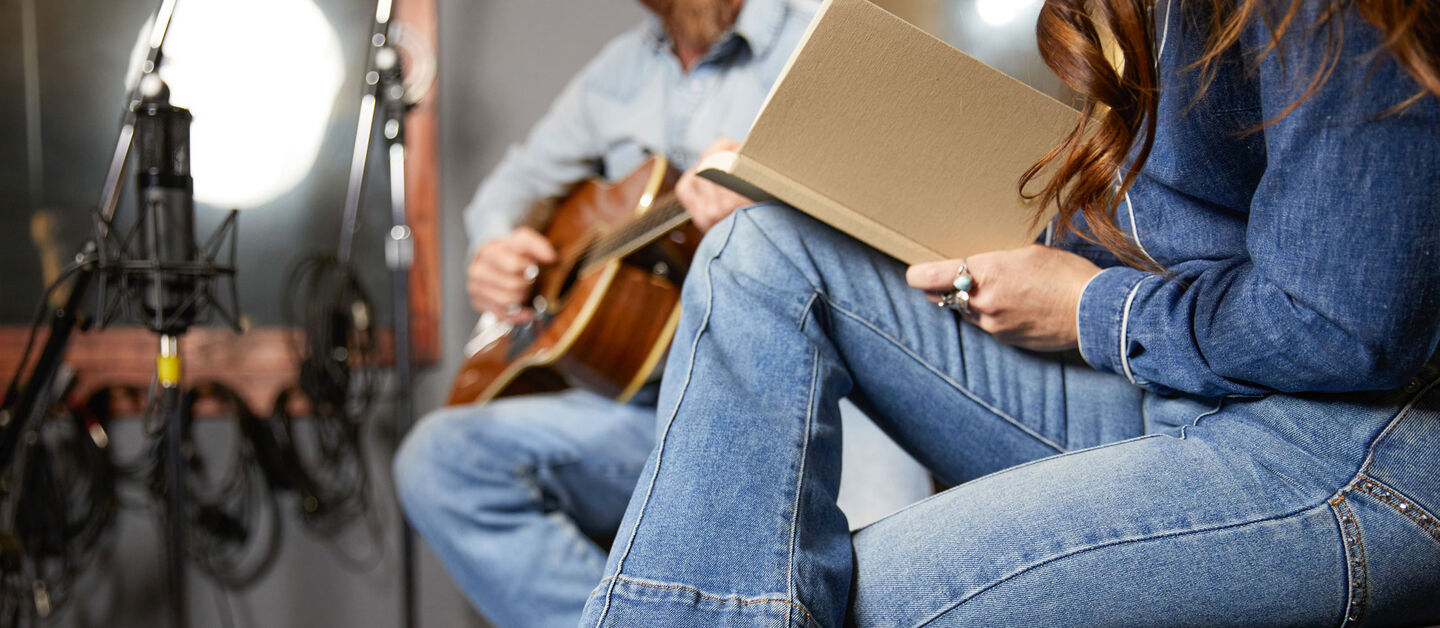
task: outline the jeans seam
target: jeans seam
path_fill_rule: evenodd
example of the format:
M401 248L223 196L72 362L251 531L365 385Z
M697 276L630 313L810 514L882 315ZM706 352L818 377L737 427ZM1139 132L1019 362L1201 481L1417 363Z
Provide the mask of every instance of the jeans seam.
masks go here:
M1417 403L1440 384L1440 378L1436 378L1426 385L1417 390L1402 408L1390 420L1380 434L1374 438L1367 449L1366 456L1356 473L1356 477L1367 475L1378 448L1389 436L1402 419L1407 417Z
M615 585L623 573L624 564L631 550L651 498L663 461L664 452L669 432L678 414L678 410L684 399L695 367L695 359L699 343L704 336L713 310L714 300L712 269L713 265L725 248L734 232L735 220L730 220L728 229L724 235L724 240L707 261L705 265L706 309L691 345L684 378L674 404L665 423L664 429L657 440L655 452L655 466L625 545L617 560L615 576L606 590L605 601L596 623L596 628L600 628L608 614Z
M1234 523L1152 535L1129 539L1123 539L1091 545L1045 559L1019 569L984 586L917 624L917 628L932 623L989 590L1012 579L1039 567L1075 556L1097 550L1151 541L1241 528L1255 524L1278 521L1308 514L1326 506L1326 502L1320 502L1278 515Z
M901 342L864 318L846 309L823 295L820 295L832 310L861 324L900 350L906 355L966 397L987 411L1015 427L1034 439L1061 454L1068 450L1064 447L1034 430L983 399L916 354Z
M798 599L795 574L795 558L800 519L801 505L806 469L808 461L808 447L812 430L815 406L816 384L819 378L819 347L812 349L812 376L809 394L807 396L805 420L801 438L800 463L795 483L795 497L792 504L792 511L790 519L789 542L786 571L786 580L787 594L792 601ZM786 626L793 626L793 618L787 615Z
M1440 524L1434 514L1430 513L1417 503L1389 485L1362 473L1335 500L1343 500L1346 494L1352 491L1362 492L1383 503L1395 512L1410 520L1438 542L1440 542Z
M812 622L818 624L818 620L802 605L791 600L781 599L768 599L744 600L737 597L723 598L706 595L699 588L678 584L666 585L652 584L629 579L619 576L602 579L601 584L610 583L612 590L614 585L620 583L660 590L678 590L692 592L700 599L728 604L733 602L745 606L756 604L783 604L798 610Z
M1328 502L1335 517L1341 536L1345 564L1346 582L1346 603L1340 624L1342 628L1353 625L1359 621L1363 616L1368 596L1367 570L1359 524L1353 512L1345 501L1343 494L1333 498Z

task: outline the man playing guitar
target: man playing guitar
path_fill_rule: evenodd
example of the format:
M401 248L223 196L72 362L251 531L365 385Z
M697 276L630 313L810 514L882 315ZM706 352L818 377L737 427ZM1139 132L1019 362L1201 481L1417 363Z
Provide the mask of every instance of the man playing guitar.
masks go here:
M409 520L442 560L473 605L497 626L575 626L588 595L601 577L606 553L594 540L613 536L655 438L654 386L648 386L624 404L582 389L507 397L483 404L445 408L424 417L407 437L395 459L396 485ZM708 146L731 147L726 137L743 137L817 7L808 0L640 0L654 15L613 40L571 81L523 143L512 149L478 190L464 217L473 248L466 283L473 308L503 323L522 324L536 315L529 300L537 270L558 260L556 248L537 229L519 225L538 201L563 195L575 183L595 176L622 177L656 154L683 168L696 163ZM674 190L697 228L704 231L749 201L687 172ZM883 509L895 508L920 495L912 480L909 491L889 489ZM893 456L867 476L894 474Z

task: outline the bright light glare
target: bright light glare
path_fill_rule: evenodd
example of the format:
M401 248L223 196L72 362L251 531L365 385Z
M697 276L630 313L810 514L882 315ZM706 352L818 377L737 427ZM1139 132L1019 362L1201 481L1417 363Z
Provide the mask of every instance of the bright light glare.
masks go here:
M171 89L171 104L190 109L194 117L191 132L192 171L196 201L224 208L250 208L266 204L294 188L308 175L316 160L344 74L339 35L312 0L184 1L178 5L165 41L160 73ZM142 28L125 85L131 85L147 52L150 24Z
M975 4L976 10L981 20L989 26L998 27L1007 25L1013 21L1029 6L1035 4L1036 0L976 0Z

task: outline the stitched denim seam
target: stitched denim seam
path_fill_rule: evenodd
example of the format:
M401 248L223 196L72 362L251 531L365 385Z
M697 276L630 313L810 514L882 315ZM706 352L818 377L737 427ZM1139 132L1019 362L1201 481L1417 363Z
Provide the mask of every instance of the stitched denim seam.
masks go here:
M1128 325L1133 301L1141 285L1155 275L1151 275L1141 279L1134 284L1128 294L1123 306L1122 316L1119 337L1119 348L1118 356L1122 367L1123 373L1132 385L1139 385L1130 366L1126 348L1128 333Z
M1235 523L1146 536L1129 539L1121 539L1080 548L1028 565L994 581L959 600L916 625L918 627L930 624L989 590L1030 571L1054 562L1096 550L1158 540L1241 528L1252 525L1284 520L1294 517L1307 515L1325 506L1325 502L1307 506L1279 515Z
M1436 378L1427 385L1418 389L1406 403L1387 424L1380 434L1376 436L1367 449L1367 454L1356 473L1356 477L1368 474L1368 470L1372 463L1377 449L1389 436L1402 419L1406 418L1418 402L1423 398L1433 389L1440 385L1440 378Z
M1160 65L1168 38L1169 25L1173 0L1167 1L1165 14L1162 23L1163 26L1160 41L1154 64L1158 74Z
M1130 223L1130 229L1133 240L1137 246L1150 262L1160 265L1148 251L1144 246L1139 237L1138 228L1136 222L1134 209L1128 189L1124 196ZM1117 172L1117 178L1119 177Z
M1409 519L1438 542L1440 542L1440 526L1434 514L1429 512L1412 499L1385 483L1366 475L1361 474L1352 484L1351 489L1366 494L1383 503L1392 510Z
M1045 445L1061 453L1065 452L1066 448L1032 429L990 404L919 356L898 340L867 320L835 303L822 294L820 297L835 311L853 320L870 329L876 334L900 350L914 361L938 377L973 402Z
M663 461L664 452L669 432L678 414L678 410L684 399L695 367L695 359L699 343L707 329L714 303L713 280L712 273L713 265L728 244L734 232L735 220L731 220L723 241L707 261L705 267L706 309L691 345L689 357L678 395L666 421L664 429L657 440L655 456L656 460L655 467L647 484L645 495L639 508L624 549L617 560L615 578L607 589L604 604L595 625L600 628L608 614L616 582L623 573L624 564L631 550L651 498Z
M809 394L807 395L805 421L801 437L800 463L795 482L795 493L790 520L789 542L786 571L787 596L792 600L798 599L798 590L796 586L795 557L800 519L802 494L804 489L804 481L808 459L808 450L813 424L816 390L820 369L819 347L812 349L812 376ZM792 618L787 615L786 626L792 625Z
M747 600L741 599L737 596L723 598L707 595L698 588L680 584L668 585L650 584L617 576L603 579L600 584L611 583L611 589L616 583L620 583L661 590L678 590L692 592L700 599L728 604L733 602L744 606L756 604L783 604L798 610L812 622L818 624L818 620L803 606L791 600L779 599L767 599ZM595 595L592 591L591 596Z
M1344 627L1354 625L1363 616L1368 596L1367 567L1359 525L1352 509L1345 503L1343 494L1329 501L1332 512L1336 518L1342 542L1342 549L1345 558L1346 588L1346 603L1340 626Z

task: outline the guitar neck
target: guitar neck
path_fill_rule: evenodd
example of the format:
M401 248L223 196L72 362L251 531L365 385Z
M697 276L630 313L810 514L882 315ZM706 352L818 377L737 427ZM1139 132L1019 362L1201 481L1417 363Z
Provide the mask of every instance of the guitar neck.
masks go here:
M672 192L656 199L650 209L622 227L598 239L587 248L582 274L599 266L634 253L674 229L683 225L691 218Z

